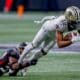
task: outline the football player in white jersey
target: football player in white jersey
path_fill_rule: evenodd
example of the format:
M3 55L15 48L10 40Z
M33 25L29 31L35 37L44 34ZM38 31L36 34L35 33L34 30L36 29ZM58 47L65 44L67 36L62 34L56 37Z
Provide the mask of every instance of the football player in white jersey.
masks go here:
M19 66L19 64L22 64L24 58L29 52L35 48L36 48L42 44L43 42L43 45L41 49L35 53L33 55L30 60L31 65L35 65L38 59L44 55L46 55L51 48L52 48L56 41L59 48L62 48L68 46L75 42L78 42L80 39L80 37L75 36L70 39L72 40L67 40L66 42L63 38L63 34L64 32L68 32L74 30L80 29L80 26L77 25L79 25L80 9L78 7L73 6L69 7L68 7L63 15L62 15L57 18L49 20L44 23L41 28L38 32L37 34L31 43L28 44L25 48L25 49L20 57L19 61L17 61L19 62L13 65L15 69L15 66Z

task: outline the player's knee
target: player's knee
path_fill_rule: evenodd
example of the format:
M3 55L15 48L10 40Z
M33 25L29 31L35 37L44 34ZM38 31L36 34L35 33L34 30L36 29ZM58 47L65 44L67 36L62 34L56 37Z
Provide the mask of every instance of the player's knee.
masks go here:
M38 60L34 59L35 60L31 60L31 65L36 65Z
M29 43L25 48L25 50L30 49L32 50L34 47L32 43Z
M46 53L42 48L41 53L42 51L43 55L47 55L47 51Z
M39 42L37 42L33 40L32 42L32 46L35 48L39 46Z

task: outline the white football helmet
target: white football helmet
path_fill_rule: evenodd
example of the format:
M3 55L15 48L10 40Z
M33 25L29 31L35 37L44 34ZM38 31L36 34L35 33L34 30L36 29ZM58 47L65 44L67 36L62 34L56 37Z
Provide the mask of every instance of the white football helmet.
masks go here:
M68 7L65 12L65 16L67 20L71 21L75 21L79 20L80 16L80 9L79 8L75 6L70 6L72 7Z

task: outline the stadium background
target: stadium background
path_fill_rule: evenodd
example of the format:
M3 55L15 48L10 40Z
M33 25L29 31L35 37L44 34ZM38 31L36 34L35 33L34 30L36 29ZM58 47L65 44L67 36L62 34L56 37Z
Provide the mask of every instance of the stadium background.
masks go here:
M13 0L13 3L11 9L7 12L5 11L5 7L7 7L6 2L6 1L10 4L8 0L1 0L0 1L0 12L1 10L0 17L0 54L2 55L5 50L5 48L9 48L15 46L17 43L25 41L28 42L32 41L32 40L37 32L41 27L41 24L38 24L34 23L34 20L41 20L43 17L48 16L53 16L51 15L57 16L63 13L65 8L69 6L73 6L74 5L80 7L80 1L78 0ZM28 69L26 76L22 77L21 75L20 77L20 72L17 77L9 77L6 75L3 76L5 77L0 77L0 80L80 80L80 51L79 46L80 48L80 43L76 43L69 47L63 49L53 48L52 49L49 53L49 54L44 57L41 58L36 66L33 66L29 68ZM20 17L19 14L17 13L17 9L19 5L23 5L25 7L25 11Z
M80 0L4 0L0 0L0 10L3 11L6 4L6 1L9 2L7 4L10 4L12 1L12 5L11 10L16 10L17 7L22 4L25 6L25 10L28 10L26 11L30 10L34 10L37 11L35 10L41 11L39 10L44 11L44 10L49 11L47 10L51 11L49 10L55 11L53 10L58 11L63 10L67 7L72 5L80 7Z

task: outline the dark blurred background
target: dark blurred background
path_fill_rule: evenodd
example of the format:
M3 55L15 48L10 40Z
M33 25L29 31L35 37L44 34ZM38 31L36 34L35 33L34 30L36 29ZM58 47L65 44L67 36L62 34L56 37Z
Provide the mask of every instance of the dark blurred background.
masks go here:
M74 5L75 6L76 6L80 7L80 0L0 0L0 11L16 11L16 10L19 5L23 5L25 9L25 11L60 11L65 9L66 7Z

